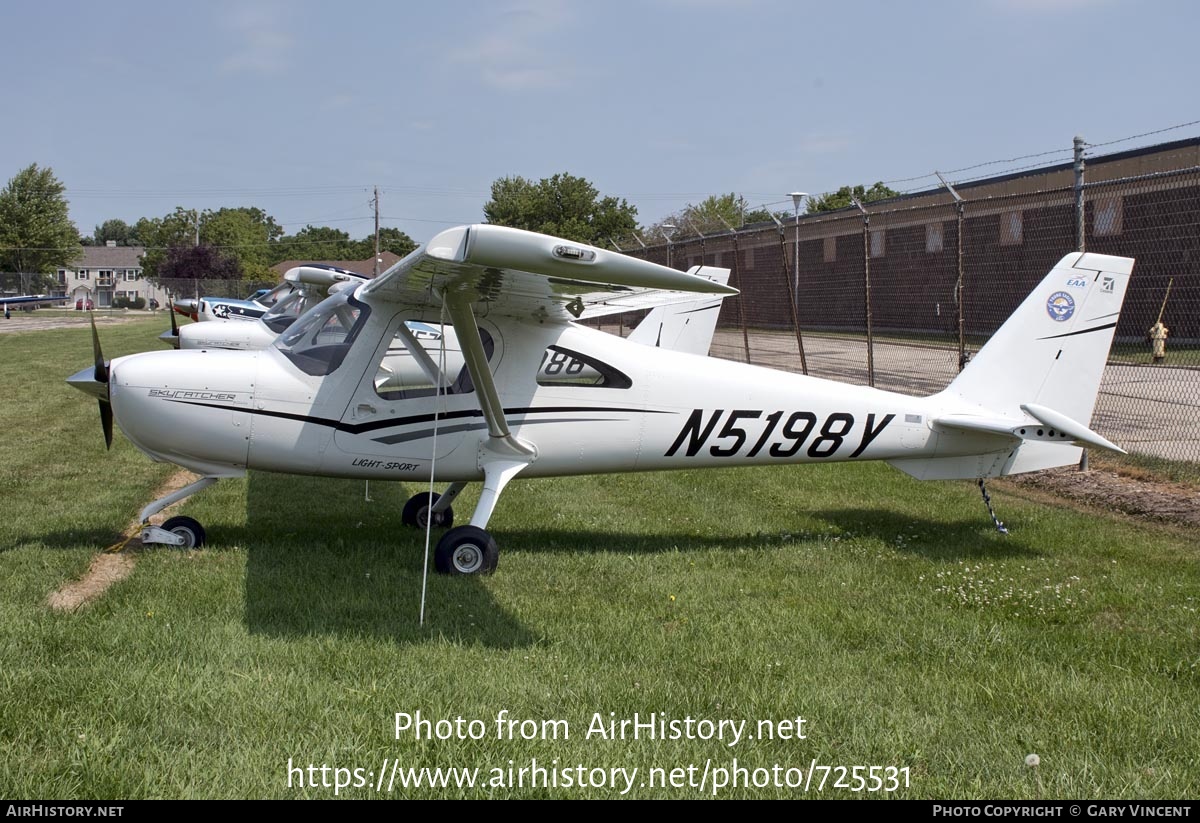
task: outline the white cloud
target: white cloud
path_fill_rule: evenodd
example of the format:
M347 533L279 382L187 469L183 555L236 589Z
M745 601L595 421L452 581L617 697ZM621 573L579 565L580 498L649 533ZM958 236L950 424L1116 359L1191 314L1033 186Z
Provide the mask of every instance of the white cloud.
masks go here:
M565 86L573 73L573 67L555 49L554 37L569 27L572 19L565 3L560 0L525 0L508 6L491 22L488 32L452 50L449 55L453 61L474 68L483 84L503 91L512 92L558 88Z
M290 68L292 51L295 41L294 37L280 26L286 14L284 9L272 2L252 2L240 4L224 16L223 23L232 35L231 52L220 63L221 71L233 73L282 74Z

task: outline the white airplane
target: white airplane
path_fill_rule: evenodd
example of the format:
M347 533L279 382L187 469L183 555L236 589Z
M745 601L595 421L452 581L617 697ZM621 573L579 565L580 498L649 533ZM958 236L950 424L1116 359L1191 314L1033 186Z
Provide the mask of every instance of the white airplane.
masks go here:
M366 282L369 278L356 272L318 264L308 264L290 269L284 275L283 281L254 304L264 309L257 317L247 313L233 314L233 303L241 304L249 301L232 301L221 298L179 300L172 305L173 309L198 321L190 326L178 327L174 311L170 313L171 329L158 338L174 348L198 348L255 349L267 346L302 313L338 288L349 288ZM213 313L218 310L225 314L222 318Z
M35 295L0 295L0 312L10 307L24 306L33 309L46 305L69 302L72 298L68 297L53 297L43 294Z
M416 493L403 508L406 525L452 525L452 503L469 482L483 485L469 524L449 528L436 544L435 567L448 574L489 573L497 566L498 544L485 528L505 487L513 478L765 464L882 460L920 479L985 478L1076 463L1082 445L1121 450L1087 426L1133 264L1131 259L1078 252L1066 255L946 389L930 397L917 397L645 346L570 322L593 296L662 289L729 295L735 290L707 279L583 244L489 224L448 229L366 285L332 296L306 313L267 350L152 352L104 361L94 332L95 364L68 381L98 398L109 441L113 414L130 441L155 460L175 463L201 475L200 480L143 508L143 542L195 547L205 542L205 529L191 517L172 517L159 528L148 521L164 508L226 477L243 476L248 469L341 477L448 483L442 494ZM454 327L465 364L457 373L441 366L445 355L420 345L408 322ZM421 364L422 382L400 386L380 377L384 360L399 343Z

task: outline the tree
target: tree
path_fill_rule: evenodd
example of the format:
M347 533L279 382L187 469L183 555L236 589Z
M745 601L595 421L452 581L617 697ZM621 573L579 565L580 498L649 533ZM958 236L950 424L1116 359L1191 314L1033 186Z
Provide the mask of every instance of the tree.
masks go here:
M680 210L647 227L644 234L661 242L664 227L670 225L677 226L679 237L694 235L698 232L705 235L727 231L750 223L771 221L771 212L765 208L749 209L747 201L742 195L732 192L728 194L713 195L696 204L689 204ZM788 215L780 213L780 220Z
M398 228L390 227L380 227L380 251L389 251L401 257L405 256L415 249L417 245L410 236ZM373 253L373 236L369 236L365 242L371 244L371 253Z
M158 265L154 279L158 281L186 279L241 279L243 272L237 257L226 250L210 245L174 246L167 249L162 260Z
M845 208L852 205L852 194L861 203L873 202L899 196L899 192L891 189L881 182L877 182L867 189L862 185L852 186L843 186L835 192L822 195L818 197L809 199L807 213L811 214Z
M36 163L18 172L0 193L0 270L20 272L22 292L29 293L52 282L49 276L58 268L69 265L82 254L78 231L70 219L64 186L55 176L50 168L39 169Z
M200 217L200 237L201 243L221 248L234 257L239 263L245 277L255 280L274 279L268 268L274 261L274 245L283 235L283 230L274 218L261 209L254 207L236 207L204 211Z
M268 269L276 260L278 242L283 235L283 230L273 217L257 207L228 207L200 212L177 206L174 212L161 218L141 218L132 230L135 235L147 248L143 261L143 271L148 278L169 277L159 271L171 249L203 245L217 247L234 259L243 275L257 280L272 279Z
M535 182L519 176L500 178L492 183L492 198L484 207L486 222L549 234L590 244L603 243L606 238L627 235L636 228L636 207L610 196L601 198L596 188L586 179L563 173Z
M142 260L144 276L152 280L159 277L158 267L165 261L168 249L195 245L197 212L178 206L174 212L161 218L140 218L134 227L134 231L139 239L147 248Z
M368 250L357 241L352 241L348 233L342 230L327 227L307 225L293 235L285 237L280 243L281 259L316 260L337 260L360 259L373 253L373 240Z
M92 238L83 238L84 245L105 246L109 240L115 241L118 246L131 246L140 245L135 228L120 219L110 219L96 226Z

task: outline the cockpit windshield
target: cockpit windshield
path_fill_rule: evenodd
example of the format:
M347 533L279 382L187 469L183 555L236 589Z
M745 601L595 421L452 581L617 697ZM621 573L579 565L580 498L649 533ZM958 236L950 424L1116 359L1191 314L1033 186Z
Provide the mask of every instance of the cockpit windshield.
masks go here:
M339 367L370 313L369 306L354 299L348 290L331 296L304 314L279 336L274 345L295 365L307 374L317 376L328 375Z
M308 307L308 295L306 290L296 290L277 301L261 319L270 329L278 334L288 328Z
M255 300L260 304L269 307L273 307L283 300L290 296L294 291L294 286L286 281L279 284L268 292Z

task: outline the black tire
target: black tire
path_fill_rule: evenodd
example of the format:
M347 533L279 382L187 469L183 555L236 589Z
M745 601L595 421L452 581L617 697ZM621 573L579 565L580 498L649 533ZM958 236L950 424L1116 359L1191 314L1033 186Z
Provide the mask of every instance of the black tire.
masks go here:
M183 537L185 541L184 545L177 548L190 549L197 549L203 546L206 540L206 532L200 523L192 518L184 516L177 516L169 519L162 524L163 529Z
M404 525L424 529L432 508L440 498L440 494L424 492L415 495L406 502L402 512L402 521ZM453 508L448 506L445 510L433 514L432 528L449 528L453 523Z
M493 573L497 566L499 551L498 545L492 536L484 530L470 525L463 525L450 530L440 539L435 550L435 568L439 573L449 575L472 575Z

